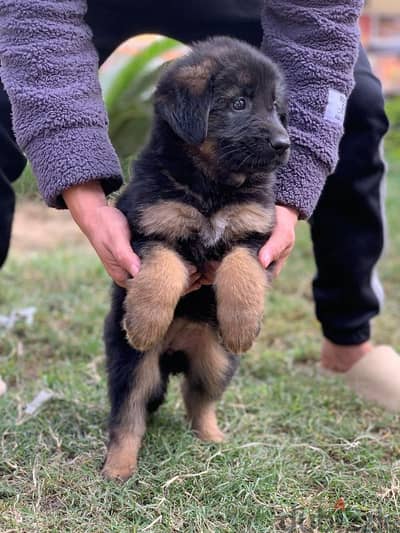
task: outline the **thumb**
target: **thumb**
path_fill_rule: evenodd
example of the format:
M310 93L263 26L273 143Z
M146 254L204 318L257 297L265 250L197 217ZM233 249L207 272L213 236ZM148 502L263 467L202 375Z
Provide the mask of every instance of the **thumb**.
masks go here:
M260 250L258 256L260 261L262 265L265 269L274 261L276 254L277 256L277 251L273 235L267 242Z
M108 246L109 251L113 257L115 263L117 267L127 272L130 276L135 277L139 271L140 267L140 259L134 252L131 246L129 239L124 238L124 235L122 235L115 244L114 250L111 246Z
M123 253L119 254L117 259L120 267L124 269L127 272L134 278L138 273L140 268L140 261L139 257L135 254L130 246L127 246Z

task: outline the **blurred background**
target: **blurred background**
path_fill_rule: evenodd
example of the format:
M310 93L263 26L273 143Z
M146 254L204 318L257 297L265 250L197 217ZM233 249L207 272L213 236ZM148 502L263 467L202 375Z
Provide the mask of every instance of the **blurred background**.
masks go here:
M369 57L376 75L381 79L385 94L393 96L400 94L400 2L397 0L367 0L364 12L360 22L363 43L368 52Z

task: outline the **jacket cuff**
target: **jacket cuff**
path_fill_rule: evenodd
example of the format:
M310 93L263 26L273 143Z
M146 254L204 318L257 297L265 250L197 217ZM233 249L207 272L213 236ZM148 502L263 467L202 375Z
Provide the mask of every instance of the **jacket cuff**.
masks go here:
M291 207L297 210L299 214L299 219L308 219L312 214L315 208L327 178L332 169L329 163L315 157L315 153L305 147L292 144L291 155L287 164L278 171L275 188L276 202L277 204Z
M61 195L63 191L75 185L86 183L95 180L99 180L106 195L118 189L122 183L122 172L117 155L110 141L106 130L101 127L87 127L83 128L72 128L51 134L45 137L36 137L26 146L25 151L38 182L39 190L44 200L50 207L61 208L67 208Z

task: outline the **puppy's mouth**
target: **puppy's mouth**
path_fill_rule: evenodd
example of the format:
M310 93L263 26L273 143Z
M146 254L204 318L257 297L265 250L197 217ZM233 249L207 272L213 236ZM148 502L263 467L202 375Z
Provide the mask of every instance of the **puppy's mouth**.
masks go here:
M233 172L242 172L251 171L255 172L264 171L271 171L275 170L282 165L286 164L288 161L290 153L290 148L281 153L267 151L251 152L239 152L229 158L228 165Z
M264 169L273 170L284 164L286 164L289 158L289 150L287 150L281 154L275 153L268 157L264 155L256 156L252 159L249 160L249 167L255 170L260 170Z

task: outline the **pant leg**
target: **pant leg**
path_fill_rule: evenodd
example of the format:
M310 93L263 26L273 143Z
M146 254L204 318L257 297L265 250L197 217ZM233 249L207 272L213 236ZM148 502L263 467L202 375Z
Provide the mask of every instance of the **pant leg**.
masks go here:
M0 80L0 268L6 259L8 253L15 205L15 194L11 183L19 177L25 167L26 161L16 143L11 124L11 107L6 93Z
M317 269L313 287L317 317L321 323L324 336L336 344L353 345L366 341L370 336L370 320L379 313L383 292L375 268L384 246L384 193L383 189L385 166L381 156L382 139L388 128L388 121L384 111L384 104L380 82L373 74L364 50L361 49L355 68L355 87L348 101L344 127L345 132L339 147L339 162L333 175L329 176L324 190L311 220L311 232Z

